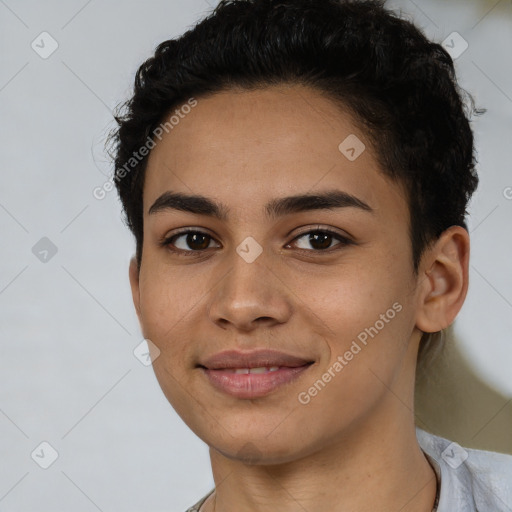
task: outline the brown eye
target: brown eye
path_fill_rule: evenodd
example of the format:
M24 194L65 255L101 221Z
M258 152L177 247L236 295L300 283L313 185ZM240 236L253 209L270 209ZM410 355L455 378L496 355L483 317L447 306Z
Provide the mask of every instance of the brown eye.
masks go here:
M332 232L328 230L315 230L302 234L295 239L295 243L299 249L321 252L322 251L326 252L326 250L336 246L340 246L342 247L352 243L350 240L337 233ZM337 239L338 243L333 244Z
M330 247L333 239L333 236L327 233L316 233L312 234L309 234L309 242L313 248L318 249L326 249Z
M190 233L186 235L186 245L192 249L199 250L203 250L209 247L211 238L207 235L199 233Z
M163 244L173 250L185 252L199 252L208 249L213 239L210 235L199 231L188 231L173 235L165 240Z

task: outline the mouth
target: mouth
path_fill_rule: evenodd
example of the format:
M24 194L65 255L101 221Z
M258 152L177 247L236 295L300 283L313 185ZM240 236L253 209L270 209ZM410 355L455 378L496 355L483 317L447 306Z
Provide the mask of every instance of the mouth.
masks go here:
M214 388L236 398L247 399L259 398L267 395L284 385L295 380L314 364L314 361L280 352L267 350L249 352L225 351L205 360L202 364L197 365Z
M213 371L222 371L226 373L241 374L260 374L272 372L277 371L281 368L287 368L285 367L271 366L273 367L266 367L244 368L218 368Z

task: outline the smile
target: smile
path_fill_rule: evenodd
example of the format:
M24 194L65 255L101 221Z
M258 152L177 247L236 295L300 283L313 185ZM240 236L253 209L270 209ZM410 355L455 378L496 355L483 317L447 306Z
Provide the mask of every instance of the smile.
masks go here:
M240 399L251 399L263 397L275 391L279 388L294 381L310 367L313 363L307 363L301 366L291 367L275 367L235 368L212 369L206 368L202 368L203 373L214 388L224 393Z

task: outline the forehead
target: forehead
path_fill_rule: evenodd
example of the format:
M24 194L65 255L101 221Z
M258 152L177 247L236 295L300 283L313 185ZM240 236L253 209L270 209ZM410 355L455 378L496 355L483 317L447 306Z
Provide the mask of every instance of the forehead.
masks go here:
M260 214L263 205L274 198L329 189L339 189L356 196L377 210L385 209L391 214L407 217L407 207L401 187L384 176L380 169L369 139L355 124L351 116L338 105L316 91L306 87L281 85L253 91L230 90L207 97L197 97L197 105L179 117L179 121L158 142L149 155L144 188L144 216L156 199L165 191L204 195L227 205L234 215Z

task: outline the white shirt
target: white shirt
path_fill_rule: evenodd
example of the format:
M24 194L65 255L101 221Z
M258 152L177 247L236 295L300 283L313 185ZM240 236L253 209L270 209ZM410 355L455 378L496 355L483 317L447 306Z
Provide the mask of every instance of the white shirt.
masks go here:
M440 480L440 494L437 512L512 512L512 455L460 447L458 444L416 428L417 439L423 451L437 463L437 469Z
M512 455L467 448L463 448L458 444L438 436L429 433L417 427L416 435L421 448L436 471L440 488L439 500L436 512L512 512ZM198 512L200 507L214 491L213 488L208 494L185 512Z

